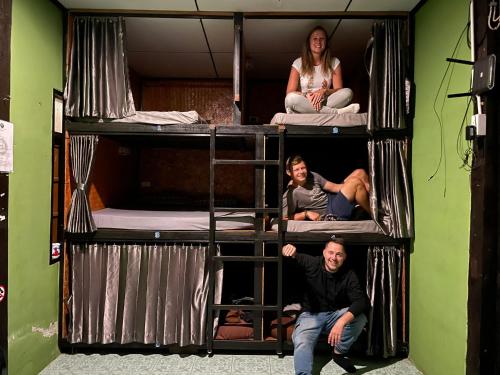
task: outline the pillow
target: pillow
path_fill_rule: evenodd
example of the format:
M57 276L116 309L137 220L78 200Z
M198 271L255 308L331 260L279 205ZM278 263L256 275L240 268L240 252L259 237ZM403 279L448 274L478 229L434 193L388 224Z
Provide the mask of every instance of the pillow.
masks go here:
M225 317L225 321L226 323L237 324L242 323L240 316L241 314L240 310L229 310L226 315Z
M228 311L225 317L225 322L231 324L240 324L251 323L253 320L250 313L246 312L247 311L233 309Z
M291 339L294 329L296 318L291 316L283 315L282 318L282 337L288 341L291 341ZM278 319L274 319L271 323L271 333L270 333L272 337L277 339L278 331L277 332L278 324Z
M248 340L253 339L254 335L254 330L252 326L247 324L240 324L238 325L223 325L219 326L215 339L220 340Z

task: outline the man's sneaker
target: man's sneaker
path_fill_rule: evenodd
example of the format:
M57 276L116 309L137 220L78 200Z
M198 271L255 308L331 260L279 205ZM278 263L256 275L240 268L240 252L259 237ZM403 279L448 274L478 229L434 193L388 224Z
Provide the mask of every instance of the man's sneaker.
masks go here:
M333 361L342 368L349 373L355 373L356 369L352 363L348 358L341 354L337 354L333 352L332 355Z

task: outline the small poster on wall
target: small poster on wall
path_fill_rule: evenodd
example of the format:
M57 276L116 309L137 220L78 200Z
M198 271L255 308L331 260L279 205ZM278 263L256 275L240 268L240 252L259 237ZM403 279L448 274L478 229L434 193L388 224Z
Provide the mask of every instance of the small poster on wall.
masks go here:
M65 173L65 134L63 105L64 101L62 92L53 88L52 129L52 181L50 213L50 232L49 255L49 264L53 264L58 262L62 259L64 224L64 193Z
M13 171L13 124L6 121L0 120L0 172L5 173L9 173Z
M0 304L5 299L6 295L6 287L4 285L0 285Z
M51 246L51 259L54 263L55 262L59 260L61 256L61 244L59 243L52 243Z
M63 132L63 97L61 92L57 90L54 90L53 95L53 132L57 134L62 134Z

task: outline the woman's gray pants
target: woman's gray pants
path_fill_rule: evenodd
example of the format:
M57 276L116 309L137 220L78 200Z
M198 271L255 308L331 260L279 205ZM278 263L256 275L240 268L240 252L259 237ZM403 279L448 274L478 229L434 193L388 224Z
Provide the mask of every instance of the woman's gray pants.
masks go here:
M351 102L353 94L352 90L349 88L342 88L330 95L324 103L319 113L328 113L326 114L336 113L335 109L343 108ZM318 113L306 97L296 92L292 92L287 95L285 99L285 106L287 110L287 113Z

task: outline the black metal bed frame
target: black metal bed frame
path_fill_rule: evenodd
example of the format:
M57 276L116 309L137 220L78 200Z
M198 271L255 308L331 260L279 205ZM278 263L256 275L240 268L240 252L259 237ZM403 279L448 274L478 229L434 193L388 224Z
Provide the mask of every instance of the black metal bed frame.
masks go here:
M163 136L199 136L210 137L210 193L209 206L210 218L208 231L173 231L98 229L96 233L82 235L66 233L66 239L69 243L80 242L168 242L191 241L209 244L210 266L207 330L207 344L200 349L206 349L210 356L216 350L272 350L281 355L293 347L282 336L282 274L283 260L280 250L273 256L266 255L266 245L273 244L279 249L287 242L307 244L324 243L333 236L327 233L313 233L287 232L285 224L281 219L284 165L285 138L303 136L307 137L354 138L362 137L370 139L375 137L367 133L366 127L345 128L287 125L225 125L203 124L175 125L153 125L129 123L107 123L67 121L66 128L71 135L88 134L123 137L138 136L154 137ZM255 304L243 306L245 310L251 311L254 317L254 340L215 340L213 333L213 315L218 311L243 307L239 305L213 303L215 283L214 274L216 262L250 262L254 264L254 276L253 285ZM217 165L252 165L255 169L255 206L251 208L215 207L215 175ZM216 159L216 137L249 137L255 137L255 160L246 160ZM255 230L216 231L217 211L243 211L256 213ZM396 239L382 234L368 233L363 234L339 233L335 237L343 238L347 245L402 245L408 249L409 239ZM262 290L264 283L264 263L277 263L276 304L265 304ZM71 344L60 338L60 348L73 351L93 348L113 350L120 349L162 349L143 344L126 345L94 344ZM278 169L277 194L278 207L266 208L265 193L266 180L264 171L266 167L274 167ZM254 244L253 255L232 256L218 255L216 251L217 245L226 243ZM266 311L275 311L278 319L276 340L266 340L263 334L263 318ZM268 139L278 137L278 159L266 160L265 146ZM266 231L264 220L265 214L278 214L278 231ZM407 135L407 131L398 130L390 132L398 137Z

